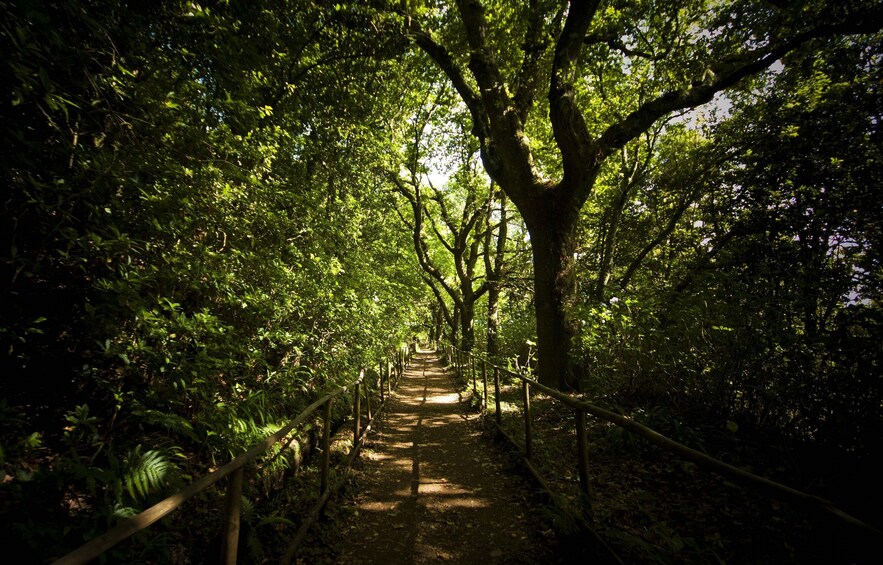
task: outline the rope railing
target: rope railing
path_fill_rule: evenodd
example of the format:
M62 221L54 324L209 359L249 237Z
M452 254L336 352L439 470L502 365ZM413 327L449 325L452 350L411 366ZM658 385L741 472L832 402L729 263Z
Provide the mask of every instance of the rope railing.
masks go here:
M55 561L52 565L81 565L96 559L124 540L145 529L182 506L189 499L228 477L224 514L224 534L222 539L221 562L230 565L236 564L241 516L240 504L245 466L275 445L281 443L280 452L296 438L290 432L305 422L321 408L323 424L320 487L321 495L289 546L284 562L290 562L307 529L316 519L333 491L342 484L342 478L331 487L329 483L331 438L330 434L332 401L353 390L353 446L347 458L345 472L349 470L370 429L373 421L370 402L370 388L366 378L366 369L362 368L356 380L322 396L311 404L286 425L219 468L195 480L188 486L123 522ZM373 415L378 416L411 360L411 348L406 345L392 350L378 365L378 378L373 387L380 395L380 402ZM361 399L363 395L366 403L366 424L361 424Z
M530 403L530 392L532 388L571 408L574 413L574 422L577 440L577 466L581 493L587 515L591 517L591 488L588 471L588 444L586 434L586 413L621 427L683 458L745 485L761 489L773 496L822 510L839 520L876 537L881 536L881 532L872 526L836 507L833 502L733 466L680 443L630 418L569 395L544 385L525 375L497 365L471 352L462 350L450 344L444 344L445 352L462 376L464 370L471 373L473 394L480 395L483 412L487 410L488 398L487 372L490 367L494 374L494 423L499 432L523 452L529 471L549 490L533 464L533 436ZM503 429L500 402L500 373L509 375L521 381L524 423L524 442L521 446ZM476 362L480 363L483 386L480 392L477 387Z

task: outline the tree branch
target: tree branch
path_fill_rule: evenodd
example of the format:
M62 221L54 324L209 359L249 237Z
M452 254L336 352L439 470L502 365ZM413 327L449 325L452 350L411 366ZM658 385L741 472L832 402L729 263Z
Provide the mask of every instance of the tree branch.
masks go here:
M397 192L403 195L410 203L414 217L413 230L412 234L415 251L421 268L441 285L455 303L459 303L460 299L453 288L448 285L439 269L434 265L430 259L426 243L422 235L422 205L419 187L415 186L413 194L396 174L388 172L387 176L393 184Z
M486 20L484 8L478 0L458 0L457 4L470 51L469 68L479 87L481 104L487 117L487 140L481 140L481 158L489 175L509 192L511 197L524 203L544 188L545 184L539 181L540 176L534 165L528 140L524 133L524 124L506 88L505 82L487 46L485 35Z
M615 33L609 32L604 34L595 33L587 35L583 41L587 45L605 44L611 49L630 57L637 57L646 59L650 61L658 61L661 57L649 52L628 48Z
M587 177L592 174L597 163L593 143L581 111L577 106L574 99L575 95L571 77L572 67L578 56L585 36L599 5L599 0L571 2L565 24L555 47L548 97L550 105L550 119L555 139L562 156L563 168L563 186L567 187L590 186Z
M446 322L452 328L456 327L456 324L452 315L441 293L435 285L434 280L425 273L421 273L421 277L430 288L435 296L437 302L440 306Z
M473 122L473 134L484 145L484 140L489 139L489 123L480 99L467 82L461 70L445 47L435 41L430 34L424 31L416 20L409 20L409 27L408 31L415 44L430 57L441 70L445 73L469 111Z
M644 104L621 121L608 127L598 140L601 157L606 156L646 130L658 119L673 111L695 107L711 101L714 95L734 85L741 80L767 68L788 53L814 39L841 34L873 33L880 30L883 25L883 6L879 6L851 16L839 23L821 25L797 35L779 45L736 57L731 57L709 67L702 80L685 89L668 92Z
M548 46L546 42L541 39L541 35L544 31L543 26L543 14L538 0L531 0L528 10L528 23L522 47L523 53L522 63L516 78L514 88L515 92L514 97L515 108L522 123L526 122L528 113L533 105L535 95L539 85L539 64ZM556 33L559 28L566 8L563 4L556 14L551 27Z
M438 240L445 248L449 252L453 255L454 253L454 249L451 245L446 239L440 232L436 223L434 216L428 212L424 204L424 210L426 214L430 221L430 225Z

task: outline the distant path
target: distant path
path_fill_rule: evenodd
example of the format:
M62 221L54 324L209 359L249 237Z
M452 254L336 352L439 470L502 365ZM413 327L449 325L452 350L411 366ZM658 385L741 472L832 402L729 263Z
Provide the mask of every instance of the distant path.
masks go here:
M551 531L544 533L538 514L541 510L531 506L531 487L518 477L503 472L499 455L481 437L474 420L478 416L461 403L453 379L446 374L434 352L422 351L416 355L391 399L377 433L373 434L363 455L364 467L357 480L359 492L354 503L356 512L342 526L338 563L390 565L449 562L468 564L553 563Z

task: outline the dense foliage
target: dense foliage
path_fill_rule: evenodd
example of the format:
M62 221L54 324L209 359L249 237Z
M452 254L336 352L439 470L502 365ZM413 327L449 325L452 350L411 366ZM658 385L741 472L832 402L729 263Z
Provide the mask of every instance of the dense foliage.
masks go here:
M360 364L373 364L417 322L424 289L414 270L407 240L389 224L390 204L374 178L363 174L384 144L370 122L383 119L383 74L393 72L378 54L397 46L360 41L346 19L361 17L294 2L271 11L258 4L239 3L202 8L193 2L155 4L98 2L3 3L3 170L2 319L0 341L3 380L0 461L6 477L1 495L5 538L49 556L76 545L170 489L277 429L325 389L356 377Z
M591 11L552 1L356 3L286 2L125 2L116 0L0 1L2 176L0 255L0 515L8 525L0 539L38 551L41 559L58 556L274 430L319 395L413 334L446 338L529 370L537 370L537 349L553 379L663 429L695 427L698 446L720 436L764 449L777 442L810 463L787 469L797 476L820 462L846 461L872 476L882 430L883 264L881 34L876 3L590 1Z
M698 131L670 127L659 149L653 171L636 189L630 205L619 211L626 236L620 239L612 279L598 306L586 303L592 330L584 332L586 353L620 394L638 393L681 408L686 415L704 412L748 425L756 431L773 430L850 450L871 449L882 431L877 408L880 402L880 300L880 133L877 122L881 107L879 84L879 42L865 45L839 39L828 46L823 58L809 58L798 52L784 61L783 68L750 90L733 96L732 117ZM609 218L596 215L587 222L609 230Z

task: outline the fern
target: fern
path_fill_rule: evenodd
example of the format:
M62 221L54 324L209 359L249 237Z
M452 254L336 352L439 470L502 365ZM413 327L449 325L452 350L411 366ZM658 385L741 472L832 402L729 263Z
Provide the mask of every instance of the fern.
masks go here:
M130 518L138 514L138 510L136 508L125 506L121 503L116 503L113 508L112 512L112 516L118 518L125 519Z
M246 496L242 495L240 504L241 512L242 519L247 522L251 522L255 515L255 510L253 502L249 499Z
M258 563L265 561L266 555L263 545L258 535L254 530L250 530L247 535L246 542L251 557L253 562Z
M149 450L142 454L140 444L130 453L129 462L129 467L123 481L126 488L132 499L137 501L145 499L152 493L163 487L167 482L167 476L177 468L160 450Z
M144 419L147 423L161 427L169 431L191 439L197 442L198 439L192 424L186 419L176 414L152 409L137 405L134 413Z

